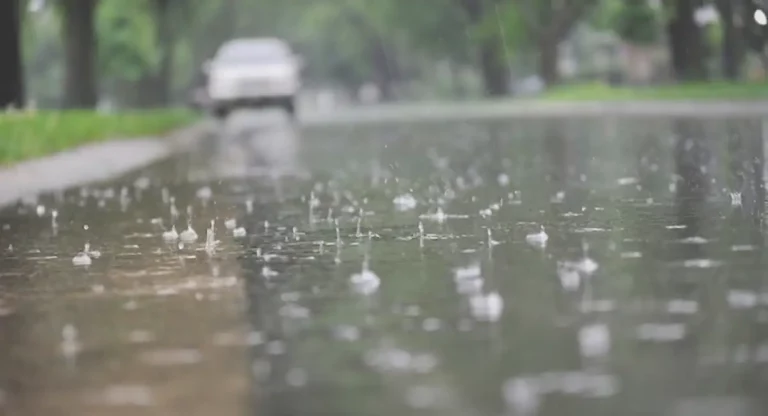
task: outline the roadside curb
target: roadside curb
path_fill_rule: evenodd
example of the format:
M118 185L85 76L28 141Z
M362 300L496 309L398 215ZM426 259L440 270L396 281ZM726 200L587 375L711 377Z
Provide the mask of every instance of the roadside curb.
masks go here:
M193 148L213 133L213 125L210 120L203 120L170 132L165 138L151 137L106 141L90 144L41 158L19 163L6 168L0 168L0 209L26 197L32 197L40 194L118 177L173 155Z
M432 122L450 120L470 121L516 119L534 120L584 118L625 118L632 119L673 117L691 119L764 118L768 117L768 101L692 101L688 100L600 101L539 101L523 99L515 100L508 100L446 103L440 102L426 102L406 104L378 104L334 112L312 114L302 117L302 125L310 126L376 124L398 122Z

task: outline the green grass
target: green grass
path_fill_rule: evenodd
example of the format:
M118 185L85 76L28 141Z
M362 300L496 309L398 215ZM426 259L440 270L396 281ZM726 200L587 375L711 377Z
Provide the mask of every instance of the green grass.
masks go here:
M73 111L51 112L45 111L33 113L0 113L0 164L9 164L54 153L89 143L106 140L161 135L195 120L196 116L192 111L170 109L166 110L138 111L110 114L101 114L90 111Z
M614 87L603 84L591 84L569 85L554 88L544 93L541 98L545 100L556 101L570 101L649 100L768 100L768 83L732 83L719 82L715 83L684 84L661 86L637 87Z

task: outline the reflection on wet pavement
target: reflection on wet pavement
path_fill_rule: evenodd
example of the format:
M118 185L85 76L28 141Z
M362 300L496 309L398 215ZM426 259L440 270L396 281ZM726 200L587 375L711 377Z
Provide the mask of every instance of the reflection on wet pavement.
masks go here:
M764 128L761 120L595 120L454 122L371 126L300 127L269 115L241 113L222 124L220 137L195 153L158 164L123 179L25 201L0 213L3 249L0 264L0 404L12 414L137 414L382 415L386 414L495 415L757 415L766 412L764 370L768 364L768 292L763 284Z

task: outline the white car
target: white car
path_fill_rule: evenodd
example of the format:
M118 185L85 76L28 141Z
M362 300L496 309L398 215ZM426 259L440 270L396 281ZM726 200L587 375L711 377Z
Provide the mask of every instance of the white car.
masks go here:
M226 117L229 112L237 108L275 106L282 107L292 118L295 114L295 100L300 87L300 74L303 63L300 57L293 52L286 42L273 38L246 38L230 40L221 46L212 60L206 63L205 70L208 78L207 85L208 102L217 117Z

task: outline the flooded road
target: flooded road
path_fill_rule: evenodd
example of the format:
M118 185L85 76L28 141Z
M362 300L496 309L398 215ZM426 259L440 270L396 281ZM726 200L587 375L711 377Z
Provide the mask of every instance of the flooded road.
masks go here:
M280 118L241 112L228 120L217 139L192 154L162 162L119 180L28 200L0 211L0 410L9 415L251 414L256 415L763 415L768 409L763 393L768 387L768 293L764 275L764 136L768 130L760 119L687 120L666 118L450 121L403 124L293 127Z

